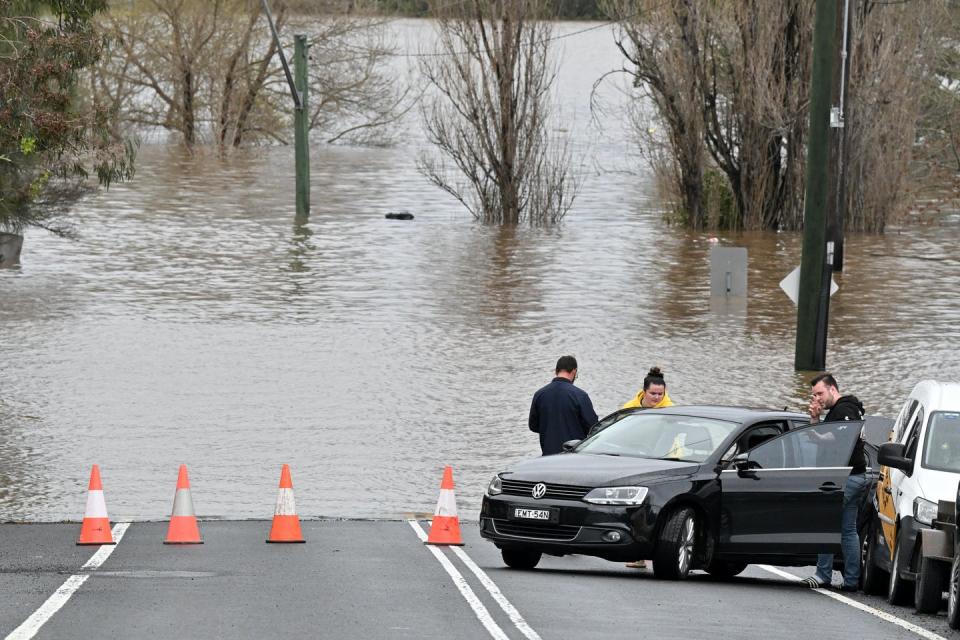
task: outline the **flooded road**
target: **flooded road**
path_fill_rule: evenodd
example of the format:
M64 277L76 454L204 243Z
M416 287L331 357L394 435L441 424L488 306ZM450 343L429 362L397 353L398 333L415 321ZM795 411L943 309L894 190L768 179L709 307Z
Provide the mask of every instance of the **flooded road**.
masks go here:
M179 463L187 463L200 517L270 517L281 463L290 463L301 516L394 517L408 511L433 511L443 465L453 464L461 516L475 516L487 479L507 462L538 453L537 436L526 429L530 395L550 379L557 356L571 352L581 361L579 384L590 393L599 414L609 413L633 395L650 364L662 366L675 401L805 407L805 379L793 371L795 309L777 283L799 263L800 236L789 234L733 234L719 237L719 245L749 249L749 298L745 309L710 308L709 236L667 226L653 184L613 111L599 133L587 115L587 94L594 79L620 62L602 29L566 40L559 88L584 158L580 198L562 226L548 229L483 227L416 172L417 137L387 149L315 146L311 152L313 213L306 225L293 225L293 149L260 147L224 159L157 144L142 147L136 179L86 199L71 216L82 233L78 242L29 231L19 269L0 273L0 520L56 520L81 517L90 464L100 463L110 514L114 519L157 519L169 514ZM955 252L960 220L949 218L876 236L849 236L845 269L832 303L828 366L871 412L892 415L915 381L928 377L960 381L960 261ZM414 212L414 221L384 220L385 212Z

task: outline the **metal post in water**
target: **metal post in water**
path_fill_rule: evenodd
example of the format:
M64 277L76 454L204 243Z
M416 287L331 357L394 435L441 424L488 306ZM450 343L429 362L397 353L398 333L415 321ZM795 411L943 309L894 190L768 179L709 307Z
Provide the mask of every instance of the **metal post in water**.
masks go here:
M309 132L308 85L307 50L306 35L299 34L294 36L295 41L294 64L295 86L300 99L295 112L295 157L296 179L296 217L298 222L305 222L310 212Z

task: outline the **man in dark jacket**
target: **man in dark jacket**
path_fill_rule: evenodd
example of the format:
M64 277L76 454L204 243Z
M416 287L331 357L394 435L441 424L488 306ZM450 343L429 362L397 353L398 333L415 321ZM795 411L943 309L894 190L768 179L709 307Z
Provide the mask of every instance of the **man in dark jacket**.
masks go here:
M539 389L534 395L529 414L529 429L539 434L542 455L561 453L563 442L585 438L589 430L598 420L590 399L587 393L573 384L577 375L577 360L572 356L563 356L557 361L555 373L556 377L547 385Z
M866 472L867 460L861 436L856 442L849 462L851 472L845 485L841 526L841 546L844 559L844 580L840 591L858 591L860 570L860 543L857 531L858 511L867 488ZM815 377L811 382L812 396L809 408L812 423L819 423L824 410L828 411L822 422L851 421L861 421L865 413L862 403L853 395L841 396L835 378L828 372ZM833 571L833 554L819 554L816 575L804 580L807 586L817 588L830 585ZM820 436L811 431L812 437L823 440L833 437L832 433Z

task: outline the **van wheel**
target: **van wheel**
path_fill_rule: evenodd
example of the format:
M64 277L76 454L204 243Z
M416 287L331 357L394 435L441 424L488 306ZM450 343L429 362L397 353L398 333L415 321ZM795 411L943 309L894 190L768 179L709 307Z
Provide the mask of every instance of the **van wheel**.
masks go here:
M888 586L889 575L877 565L875 559L877 547L877 541L878 531L875 524L871 524L867 528L862 546L861 563L861 588L867 595L882 595Z
M695 557L696 531L696 518L694 510L688 507L682 507L672 512L661 530L653 559L654 576L660 579L681 580L686 578L692 566Z
M511 549L501 549L501 555L504 563L509 567L515 569L534 569L542 558L542 552Z
M927 558L920 558L919 567L915 582L915 608L918 613L935 613L939 611L942 601L942 594L945 581L945 567L943 563Z
M891 569L887 595L888 602L895 605L909 605L913 593L906 581L900 575L901 543L902 536L898 535L893 557L893 563Z
M949 626L953 629L960 629L960 556L956 556L952 564L949 579L949 591L947 611L947 619Z

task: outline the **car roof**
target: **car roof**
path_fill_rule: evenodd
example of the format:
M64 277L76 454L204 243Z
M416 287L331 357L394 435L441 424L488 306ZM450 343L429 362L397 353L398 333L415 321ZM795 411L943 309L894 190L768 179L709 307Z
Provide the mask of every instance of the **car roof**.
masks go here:
M681 415L701 417L738 422L748 422L766 419L810 419L806 414L772 409L737 406L709 405L676 405L669 407L654 410L658 412L674 415ZM643 411L650 411L650 408Z
M911 398L919 399L924 405L926 411L945 410L955 410L960 409L960 384L947 382L941 382L933 380L924 380L917 383L910 395Z

